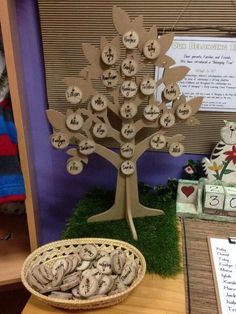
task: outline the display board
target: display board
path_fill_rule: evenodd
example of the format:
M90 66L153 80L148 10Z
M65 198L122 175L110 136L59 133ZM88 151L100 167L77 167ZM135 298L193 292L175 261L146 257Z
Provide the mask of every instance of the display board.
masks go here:
M85 65L86 60L83 56L82 49L82 42L88 42L99 46L99 38L106 34L110 34L110 38L114 37L115 31L111 19L112 5L117 5L128 11L130 15L134 18L141 14L145 17L146 22L145 27L149 28L151 25L156 24L160 35L173 30L177 35L212 36L228 36L231 34L227 30L232 28L236 29L235 12L235 8L231 0L219 0L211 1L198 0L193 3L180 0L174 1L154 1L148 0L144 2L140 0L122 1L99 1L93 0L89 1L83 0L79 1L69 0L65 1L47 0L38 0L39 6L45 65L49 108L58 110L65 113L67 106L64 91L64 87L63 78L68 77L77 76L80 71ZM192 130L190 135L188 126L177 126L174 132L180 133L184 135L188 138L184 144L186 148L186 152L209 154L219 138L219 130L223 124L223 119L236 120L236 113L199 112L197 116L201 124ZM150 73L154 76L154 71L150 69ZM108 145L116 145L112 142L108 142ZM94 87L97 89L96 82Z
M223 238L212 237L208 238L209 248L210 253L215 285L218 306L220 314L228 314L236 312L236 238Z

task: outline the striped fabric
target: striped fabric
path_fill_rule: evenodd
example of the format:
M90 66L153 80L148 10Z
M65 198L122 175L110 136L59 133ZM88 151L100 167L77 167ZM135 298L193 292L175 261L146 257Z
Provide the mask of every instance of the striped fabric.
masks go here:
M21 171L17 153L17 138L15 126L13 122L12 112L10 99L7 98L0 102L0 204L3 203L17 201L21 201L25 200L25 191L23 177Z

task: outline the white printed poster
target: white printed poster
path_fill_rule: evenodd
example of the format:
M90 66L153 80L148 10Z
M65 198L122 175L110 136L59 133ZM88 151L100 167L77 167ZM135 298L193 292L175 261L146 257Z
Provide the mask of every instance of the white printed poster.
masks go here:
M236 112L236 38L194 37L175 37L171 47L166 53L176 61L176 66L184 65L190 68L190 70L186 77L179 83L181 91L188 99L198 96L203 96L204 98L203 104L200 108L200 110L207 111ZM160 80L163 69L156 68L155 78ZM157 88L157 99L161 100L161 92L162 88Z
M236 243L230 243L228 239L209 238L212 261L212 266L214 269L217 291L218 294L217 297L219 309L220 309L222 314L230 314L236 313Z

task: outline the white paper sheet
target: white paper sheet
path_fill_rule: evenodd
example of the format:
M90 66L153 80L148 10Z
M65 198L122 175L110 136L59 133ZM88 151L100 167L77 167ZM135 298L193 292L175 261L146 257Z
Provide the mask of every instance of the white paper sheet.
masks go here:
M191 69L187 76L179 83L182 93L189 99L198 96L203 96L204 100L200 110L207 111L236 112L236 39L234 38L197 37L175 37L171 47L166 53L176 61L176 66L183 65L188 67ZM162 69L156 68L155 78L158 79L162 76ZM158 88L157 93L157 99L161 100L161 88Z
M222 314L232 314L236 313L236 244L231 244L228 239L210 238L209 240L211 245L210 249L212 254L213 263L212 268L213 266L215 271L216 277L216 281L218 289L220 302L219 306L221 309Z

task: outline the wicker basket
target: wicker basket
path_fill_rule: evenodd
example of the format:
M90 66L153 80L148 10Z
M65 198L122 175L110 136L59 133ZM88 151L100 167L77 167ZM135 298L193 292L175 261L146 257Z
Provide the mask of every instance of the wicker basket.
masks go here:
M99 238L80 238L78 239L63 240L50 243L37 249L28 256L23 265L21 273L21 278L24 285L27 290L40 300L50 305L61 308L68 309L92 309L105 307L117 304L127 298L131 291L136 288L138 284L142 281L146 271L146 263L142 253L133 246L125 242L116 240ZM118 248L122 249L131 260L135 260L139 267L138 273L137 277L130 287L129 287L124 291L113 295L91 300L62 300L46 296L41 294L32 288L27 281L27 271L33 267L31 266L44 262L50 267L52 266L56 259L77 253L83 244L94 244L99 248L108 252L110 252L114 249Z

